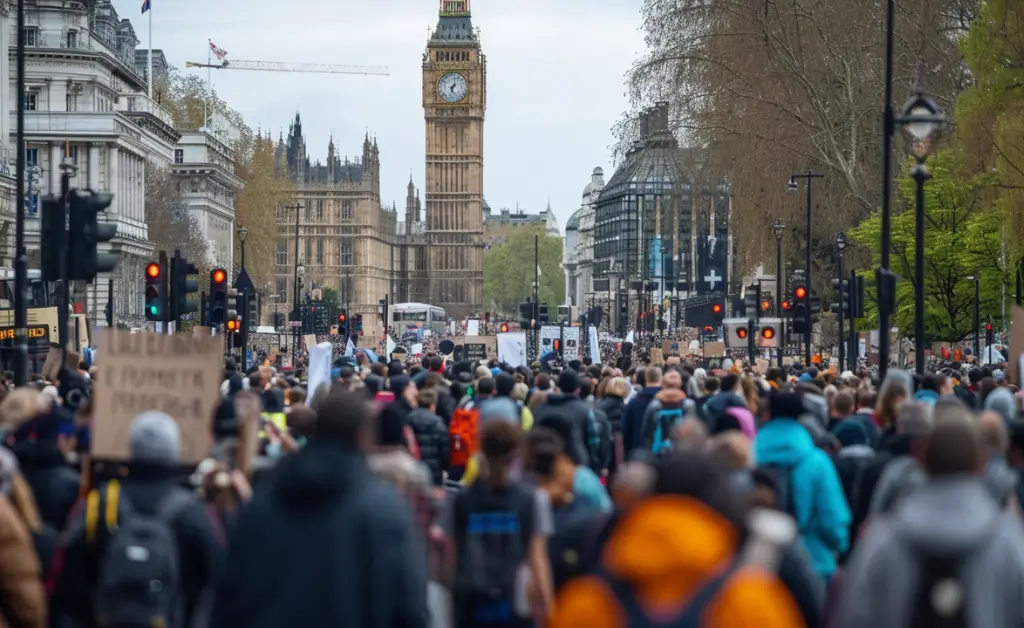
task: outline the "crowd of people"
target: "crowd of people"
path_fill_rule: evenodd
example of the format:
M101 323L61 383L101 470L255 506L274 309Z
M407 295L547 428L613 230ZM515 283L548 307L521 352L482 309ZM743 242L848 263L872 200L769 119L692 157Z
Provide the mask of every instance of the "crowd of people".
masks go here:
M262 626L623 628L636 626L905 628L930 627L1018 628L1024 624L1024 431L1020 391L997 369L951 365L921 378L893 369L879 382L868 371L837 373L799 367L755 373L736 362L727 370L705 368L674 355L655 365L621 356L613 365L579 361L514 368L498 363L452 362L434 354L417 361L339 363L334 378L313 390L265 365L245 374L226 363L220 402L209 426L215 445L200 464L181 459L183 434L176 419L154 409L136 417L130 427L130 460L118 462L89 459L90 403L69 407L59 381L0 391L0 625L20 628Z

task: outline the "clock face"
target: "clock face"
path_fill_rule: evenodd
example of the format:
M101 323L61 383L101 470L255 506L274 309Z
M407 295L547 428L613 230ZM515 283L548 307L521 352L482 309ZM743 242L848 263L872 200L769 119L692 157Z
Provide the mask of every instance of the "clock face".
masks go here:
M444 75L438 82L438 93L443 100L450 103L460 102L465 98L467 91L467 82L464 76L458 73L453 72Z

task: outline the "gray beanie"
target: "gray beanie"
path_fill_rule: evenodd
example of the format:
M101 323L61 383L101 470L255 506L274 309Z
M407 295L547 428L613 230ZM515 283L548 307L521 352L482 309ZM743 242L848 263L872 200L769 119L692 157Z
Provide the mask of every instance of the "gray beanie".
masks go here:
M131 460L164 465L177 465L180 461L180 453L181 443L179 427L174 419L166 413L158 411L147 411L137 416L131 424L130 440Z
M994 411L1000 414L1006 422L1016 419L1017 411L1017 403L1013 394L1009 389L1000 387L993 390L986 398L984 404L984 409Z

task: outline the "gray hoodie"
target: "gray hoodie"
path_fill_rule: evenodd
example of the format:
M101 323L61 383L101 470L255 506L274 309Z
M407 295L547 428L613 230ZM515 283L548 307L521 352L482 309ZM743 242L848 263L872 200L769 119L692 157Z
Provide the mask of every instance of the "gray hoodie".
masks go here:
M890 512L896 504L899 499L920 486L926 483L927 477L915 458L908 456L900 456L886 464L872 494L868 513L870 518Z
M911 622L921 572L913 553L917 549L940 555L964 555L962 582L965 586L969 625L990 628L1018 628L1024 624L1024 531L1019 520L1001 512L982 478L972 476L930 482L904 497L890 515L874 520L859 541L847 565L835 624L836 628L903 628Z

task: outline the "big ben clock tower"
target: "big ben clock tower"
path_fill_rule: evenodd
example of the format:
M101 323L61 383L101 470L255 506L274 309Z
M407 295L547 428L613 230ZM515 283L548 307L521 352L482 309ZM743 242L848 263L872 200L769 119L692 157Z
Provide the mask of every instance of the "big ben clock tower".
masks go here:
M486 60L471 21L470 0L441 0L438 23L429 40L423 60L423 102L426 132L426 213L427 261L430 303L446 309L449 316L459 319L479 313L483 308L483 129L486 100Z

